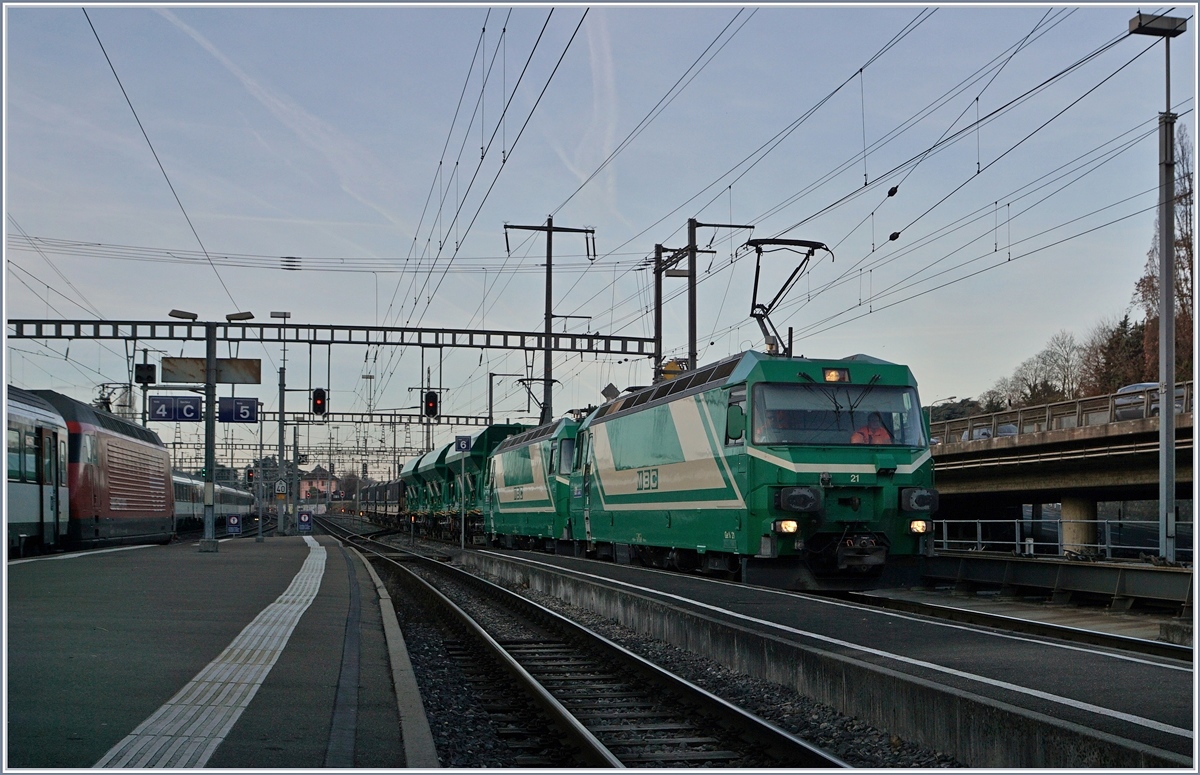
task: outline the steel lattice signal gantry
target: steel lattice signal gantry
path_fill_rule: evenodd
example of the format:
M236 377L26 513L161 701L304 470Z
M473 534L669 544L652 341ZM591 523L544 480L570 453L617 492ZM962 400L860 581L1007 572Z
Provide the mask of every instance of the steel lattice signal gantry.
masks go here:
M341 344L379 346L411 346L429 348L497 349L592 354L629 355L651 357L655 351L653 338L594 334L550 334L547 349L547 334L540 332L432 328L217 322L216 331L218 341L326 345ZM8 339L116 340L133 341L205 341L205 324L193 322L46 320L23 319L7 321Z
M478 426L485 427L490 424L486 416L468 415L440 415L436 417L428 417L421 414L386 414L378 412L344 413L327 413L318 417L306 412L285 412L284 422L288 425L323 425L356 423L390 425L436 425L459 426ZM268 424L279 422L278 412L264 411L259 413L260 420Z

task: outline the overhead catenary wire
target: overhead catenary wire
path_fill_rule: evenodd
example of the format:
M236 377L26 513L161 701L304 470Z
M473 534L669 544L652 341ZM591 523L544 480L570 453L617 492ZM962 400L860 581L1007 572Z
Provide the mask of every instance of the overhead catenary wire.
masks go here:
M912 164L924 158L931 152L944 148L966 136L973 127L968 125L949 137L944 136L934 145L909 159L878 178L869 187L857 189L802 221L779 233L783 234L817 216L854 199L871 188L886 184L893 175L897 174ZM983 118L982 122L990 121L1016 104L1043 89L1049 84L1086 63L1124 39L1128 35L1120 35L1104 44L1057 73L1002 106ZM1144 49L1132 58L1134 59L1146 52ZM1112 77L1111 73L1101 83ZM597 294L601 293L606 289L600 289ZM1101 84L1097 84L1089 93ZM1130 63L1126 62L1122 69ZM1060 116L1062 111L1055 115ZM1072 103L1077 104L1078 99ZM756 218L753 222L758 223Z
M84 7L83 12L101 50L115 78L123 96L130 109L141 132L186 222L202 251L207 252L201 239L155 149L110 58L106 49L87 12ZM225 293L233 304L235 309L240 309L216 267L212 264L212 269Z
M490 273L495 272L495 274L489 274L487 278L490 282L484 284L492 290L485 293L484 302L481 302L481 307L485 304L491 308L493 300L500 295L495 290L504 287L504 283L512 282L513 275L506 272L499 272L494 269L487 267L482 267L477 271L486 271ZM942 226L946 220L946 213L936 213L939 217L936 224L932 223L933 218L927 218L926 222L918 225L923 229L933 228L936 226ZM639 309L643 310L640 314L644 315L644 297L645 289L639 284L637 293L634 294L634 299ZM449 270L452 273L458 273L460 270L460 264L465 264L470 260L460 254L458 258L458 262L453 269ZM622 284L620 288L616 290L618 298L624 295L628 289L626 283L622 280ZM614 256L609 255L605 258L606 263L613 264L617 263ZM1001 229L1000 236L1003 236L1004 220L1003 213L1000 213L1001 224L999 228ZM464 209L464 213L470 213L470 208L473 202L467 201ZM521 272L530 271L539 271L534 266L520 269ZM624 309L616 309L616 317L619 319L626 310ZM980 124L977 116L975 131L976 133L976 139L979 135L978 131ZM871 162L872 172L877 165L876 159L872 158ZM492 109L488 111L489 117L495 112L495 106L493 102ZM838 266L839 269L843 267L841 257L839 253ZM732 282L733 276L733 270L731 270L727 279ZM477 63L474 68L475 72L479 73L480 67ZM495 36L488 36L488 42L492 43ZM1002 201L997 209L1004 210L1004 204ZM714 269L714 275L720 272L720 266ZM447 169L447 178L451 180L457 180L457 178L451 178ZM895 253L888 257L891 260L896 260ZM634 279L646 277L644 275L635 275ZM917 230L915 227L912 231L912 236L915 236ZM639 323L644 326L645 324L644 316ZM716 331L717 321L713 320L714 330ZM872 117L872 129L875 129L875 122ZM474 127L471 128L472 134L474 136ZM989 195L989 200L996 198ZM638 325L638 321L634 321L634 325ZM716 263L724 263L722 260ZM863 264L864 268L869 264ZM403 280L408 281L407 276ZM220 266L219 260L216 265ZM432 285L433 280L430 280L430 284ZM717 297L714 296L713 300L715 301ZM732 257L730 257L729 261L732 261ZM428 265L424 267L428 270ZM880 295L876 292L875 296ZM465 215L463 221L465 224ZM473 266L479 266L477 263ZM221 271L224 272L224 266ZM718 282L717 287L721 285ZM609 288L610 291L615 289ZM593 310L584 310L587 311L595 311ZM519 273L517 276L519 281ZM1011 220L1006 222L1011 223ZM451 249L448 246L447 250ZM440 263L438 268L441 268ZM442 277L445 277L444 272ZM420 277L417 278L419 282ZM700 267L703 269L703 265ZM610 304L610 309L612 309Z

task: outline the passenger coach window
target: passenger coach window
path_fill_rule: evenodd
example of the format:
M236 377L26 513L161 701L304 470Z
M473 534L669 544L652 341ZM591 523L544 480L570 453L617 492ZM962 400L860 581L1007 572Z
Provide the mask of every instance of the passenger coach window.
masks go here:
M13 429L8 429L8 481L20 481L21 477L21 435L19 430Z
M54 442L52 438L48 436L43 436L42 463L42 483L55 484L54 469L53 465L55 454Z
M34 434L27 431L24 435L25 439L24 462L24 470L27 481L36 481L38 468L37 465L37 449Z

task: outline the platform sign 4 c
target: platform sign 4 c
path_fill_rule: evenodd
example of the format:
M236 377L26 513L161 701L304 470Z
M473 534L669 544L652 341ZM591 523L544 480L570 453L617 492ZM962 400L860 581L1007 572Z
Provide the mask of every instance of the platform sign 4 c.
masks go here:
M149 403L148 418L153 421L172 422L198 422L202 420L202 399L197 396L149 396Z

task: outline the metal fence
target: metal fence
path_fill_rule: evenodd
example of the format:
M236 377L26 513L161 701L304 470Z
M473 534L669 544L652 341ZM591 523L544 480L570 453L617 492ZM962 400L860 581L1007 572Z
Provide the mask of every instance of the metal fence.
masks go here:
M1116 519L1066 520L1061 518L1019 519L967 520L935 520L929 548L933 551L988 551L1010 553L1021 556L1066 556L1081 559L1142 559L1158 555L1159 520ZM1176 559L1190 564L1194 556L1194 521L1177 521L1176 526Z
M1106 424L1112 422L1156 416L1159 412L1158 390L1151 388L1139 391L1096 396L952 420L931 423L931 439L934 444L993 438L1045 431ZM1193 411L1194 383L1190 381L1176 385L1175 413L1189 413Z

